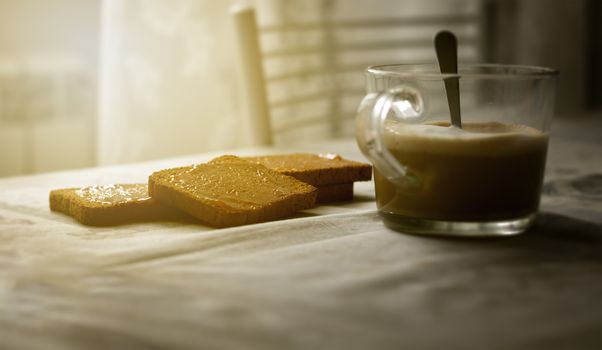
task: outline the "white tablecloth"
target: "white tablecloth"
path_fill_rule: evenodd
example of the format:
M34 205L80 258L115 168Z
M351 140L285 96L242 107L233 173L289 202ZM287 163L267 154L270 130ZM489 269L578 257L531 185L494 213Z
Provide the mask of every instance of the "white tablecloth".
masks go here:
M161 348L220 349L224 348L261 349L315 348L338 349L452 349L593 349L602 347L602 173L600 121L594 119L558 126L552 140L540 219L532 231L513 238L477 240L429 238L396 233L384 227L375 210L372 182L357 184L354 202L323 206L301 213L293 219L227 229L212 229L193 222L166 222L135 224L109 228L88 228L48 209L48 194L51 189L103 183L144 182L153 170L205 161L220 153L257 154L288 151L276 148L253 149L198 155L147 163L0 179L0 348L56 349L154 349ZM351 139L297 148L293 151L337 152L349 158L363 160Z

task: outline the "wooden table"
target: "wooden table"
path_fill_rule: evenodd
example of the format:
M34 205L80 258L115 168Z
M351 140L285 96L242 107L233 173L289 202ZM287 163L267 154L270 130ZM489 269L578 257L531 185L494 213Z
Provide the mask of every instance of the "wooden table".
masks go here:
M226 348L259 349L427 349L602 349L602 124L598 117L557 123L552 139L540 218L534 230L513 238L477 240L428 238L394 232L385 227L376 213L372 183L357 184L354 202L317 207L289 220L218 230L190 222L167 222L136 224L110 228L89 228L48 210L48 194L51 189L101 183L144 181L152 170L208 160L219 153L203 154L154 162L0 179L0 348L54 349L222 349ZM293 149L320 152L337 152L349 158L363 159L351 139ZM277 147L226 152L242 155L289 151Z

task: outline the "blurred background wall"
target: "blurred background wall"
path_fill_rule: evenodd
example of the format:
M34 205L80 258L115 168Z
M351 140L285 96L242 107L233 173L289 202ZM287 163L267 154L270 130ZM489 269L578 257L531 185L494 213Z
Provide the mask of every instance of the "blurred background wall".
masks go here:
M599 67L602 62L602 0L504 0L488 0L483 3L490 38L484 52L485 57L488 61L504 63L536 65L552 67L560 70L556 109L557 114L569 117L573 115L584 115L583 112L599 110L602 105L602 72Z
M243 107L240 100L236 52L228 8L239 1L183 0L0 0L0 176L7 176L80 167L127 162L244 146L246 142L240 121ZM602 98L600 61L602 9L599 0L335 0L257 0L246 2L257 7L260 26L273 23L352 20L364 17L381 18L393 17L410 18L432 14L477 14L482 24L464 34L479 37L478 52L464 52L464 60L551 66L561 71L557 108L560 117L573 118L586 114L599 114ZM397 55L385 54L372 63L434 61L434 54L408 48ZM430 42L432 26L417 32L406 30L399 34ZM360 70L336 82L340 86L363 85ZM297 88L278 87L273 94L286 94ZM278 71L278 63L267 63L266 72ZM351 131L342 127L336 136L347 136ZM298 139L317 135L313 133L292 137ZM324 40L320 37L300 40ZM349 99L350 106L357 101Z
M0 0L0 176L5 176L95 165L94 157L98 58L99 4L97 0Z

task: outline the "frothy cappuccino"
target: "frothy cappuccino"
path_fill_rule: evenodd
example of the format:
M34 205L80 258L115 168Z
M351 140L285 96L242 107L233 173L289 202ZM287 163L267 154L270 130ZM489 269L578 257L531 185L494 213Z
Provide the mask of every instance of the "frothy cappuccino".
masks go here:
M514 219L530 215L537 211L544 171L548 139L548 134L524 125L495 123L464 123L462 130L443 122L421 125L406 124L389 121L385 124L384 142L387 148L407 170L406 181L394 185L375 168L375 180L377 204L381 212L408 217L438 220L461 221L480 221Z

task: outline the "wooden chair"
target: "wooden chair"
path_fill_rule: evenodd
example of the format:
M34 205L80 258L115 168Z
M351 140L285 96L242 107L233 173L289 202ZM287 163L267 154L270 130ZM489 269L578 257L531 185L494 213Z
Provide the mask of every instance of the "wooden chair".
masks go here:
M397 63L436 62L431 37L436 30L444 28L455 30L460 43L459 53L463 62L479 61L482 43L481 29L483 25L480 14L468 15L464 14L395 18L348 20L326 20L308 23L283 23L259 27L253 7L235 7L231 10L239 52L239 64L242 74L246 124L252 145L266 145L274 143L286 143L339 137L353 134L355 111L365 92L363 70L368 66L376 64Z

